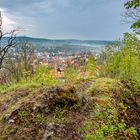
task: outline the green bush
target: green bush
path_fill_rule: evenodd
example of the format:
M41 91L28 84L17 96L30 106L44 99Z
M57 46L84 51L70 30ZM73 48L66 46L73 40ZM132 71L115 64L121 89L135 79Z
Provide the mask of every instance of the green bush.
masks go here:
M74 67L70 66L72 67L67 68L64 73L65 73L65 79L66 83L74 83L78 80L79 74L78 75L78 70L75 70Z
M131 79L135 80L140 79L140 40L134 35L133 35L126 33L125 35L124 33L124 38L121 46L114 45L107 47L103 53L102 52L101 58L104 58L104 60L102 63L102 75L105 76L113 78L115 78L127 81Z
M96 65L95 60L93 56L89 56L88 61L86 67L87 72L89 76L89 77L94 76L95 76L96 72Z
M54 75L50 73L50 69L44 65L40 65L36 70L35 74L33 78L34 81L43 85L55 85L58 81Z

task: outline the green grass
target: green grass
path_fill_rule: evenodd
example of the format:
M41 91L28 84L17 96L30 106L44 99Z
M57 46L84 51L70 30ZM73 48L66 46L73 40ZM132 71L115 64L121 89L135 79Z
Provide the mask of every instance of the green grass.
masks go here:
M108 78L100 78L96 79L96 81L95 83L94 81L90 88L87 89L87 93L92 93L97 90L100 91L104 91L102 92L107 93L111 90L113 90L119 88L119 85L117 83L118 81L114 79Z
M120 93L120 95L123 94L122 89L123 91L125 87L118 81L114 79L108 78L99 78L94 82L93 82L91 86L87 90L86 94L90 96L89 97L91 96L95 105L92 109L91 114L90 112L90 117L87 118L79 130L84 136L84 140L102 140L109 139L113 140L118 139L125 139L124 133L127 131L130 138L133 139L136 137L137 132L136 128L128 126L122 117L121 121L119 118L118 120L118 110L115 103L116 102L114 98L115 98L113 93ZM119 107L120 107L122 112L126 113L127 108L121 103L116 105Z
M41 86L41 84L33 82L29 83L30 82L25 83L21 82L22 83L13 83L7 86L0 86L0 93L8 92L17 90L22 88L23 89L36 88Z
M14 82L8 85L0 85L0 93L11 92L11 91L15 91L19 89L25 89L23 90L30 89L35 89L41 87L48 86L49 87L50 86L61 85L61 82L55 82L57 81L52 82L54 81L49 82L49 81L45 83L37 82L33 80L29 80L31 81L22 81L18 83L14 83Z

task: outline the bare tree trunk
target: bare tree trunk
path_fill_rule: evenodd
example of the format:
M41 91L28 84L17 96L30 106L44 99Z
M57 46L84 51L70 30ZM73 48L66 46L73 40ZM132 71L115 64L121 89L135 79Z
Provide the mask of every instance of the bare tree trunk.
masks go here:
M16 45L16 33L15 35L16 30L12 30L11 32L3 33L2 28L2 21L1 10L0 13L0 69L2 69L3 62L6 55L9 49L10 48ZM5 35L9 35L9 37L6 45L5 46L1 46L4 44L1 44L2 40L2 39Z

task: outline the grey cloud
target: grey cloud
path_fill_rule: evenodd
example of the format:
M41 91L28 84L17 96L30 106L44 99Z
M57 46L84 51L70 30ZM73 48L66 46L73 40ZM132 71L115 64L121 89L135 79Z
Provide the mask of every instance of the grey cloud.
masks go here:
M128 25L122 25L120 21L121 19L121 14L123 11L123 1L113 0L0 0L0 8L6 9L6 14L14 21L20 26L28 30L27 35L35 36L39 36L53 38L58 38L63 36L64 38L73 37L73 38L79 36L79 38L86 38L91 39L89 38L98 39L110 39L119 37L122 33L128 30Z

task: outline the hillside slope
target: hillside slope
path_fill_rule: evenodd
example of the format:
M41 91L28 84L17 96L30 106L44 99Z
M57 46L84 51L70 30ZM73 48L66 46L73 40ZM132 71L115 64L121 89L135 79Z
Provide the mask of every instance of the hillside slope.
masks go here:
M123 140L136 139L136 140L140 138L140 95L133 95L129 89L123 83L116 81L112 79L102 78L97 79L80 81L78 84L69 86L67 85L64 86L47 88L47 87L40 88L36 90L28 89L25 90L21 89L7 93L1 93L0 104L0 139L3 140L13 139L19 140L23 139L24 140L66 140L91 140L118 139Z

